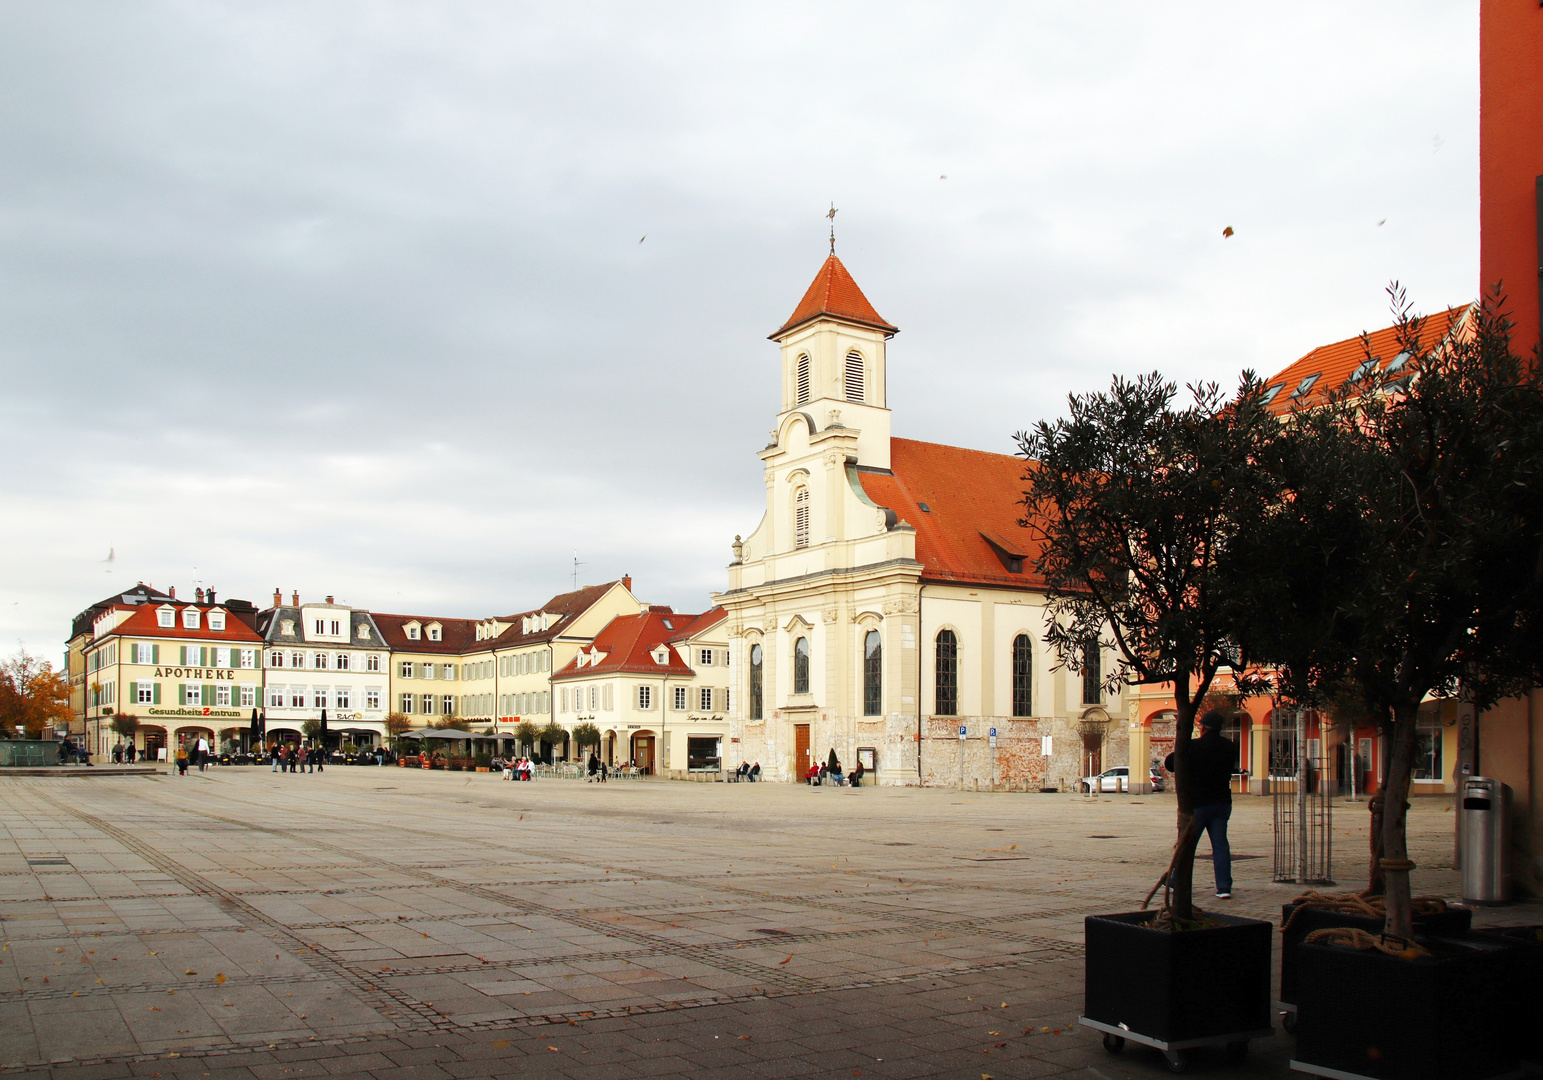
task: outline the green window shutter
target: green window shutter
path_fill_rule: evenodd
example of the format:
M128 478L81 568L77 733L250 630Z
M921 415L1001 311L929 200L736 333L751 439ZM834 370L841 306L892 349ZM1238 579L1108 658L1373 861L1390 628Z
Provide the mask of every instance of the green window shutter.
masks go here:
M209 663L209 648L205 647L200 647L200 656L199 667L207 667Z
M205 706L213 705L215 702L215 685L205 683L201 687L201 704Z
M176 704L179 706L185 704L186 698L185 688L187 684L183 683L178 683L178 692Z
M152 704L161 704L161 685L158 681L153 684L152 697Z
M159 665L159 647L158 643L152 643L151 650L152 664Z
M188 655L188 646L184 645L179 646L179 666L185 667L189 666Z

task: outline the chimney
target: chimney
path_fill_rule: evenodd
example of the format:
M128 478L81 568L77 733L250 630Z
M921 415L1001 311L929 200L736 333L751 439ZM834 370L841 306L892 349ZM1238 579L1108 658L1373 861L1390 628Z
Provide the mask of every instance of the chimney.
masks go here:
M334 595L326 595L325 600L326 604L330 605L334 604Z
M200 586L195 588L195 602L201 605L204 601L204 589Z
M169 598L174 600L176 598L175 587L174 585L169 587L167 594Z
M298 590L294 590L292 593L292 605L298 607L300 603Z
M273 598L273 606L276 608L282 605L282 594L279 588L275 587Z
M627 591L631 592L632 588L632 578L630 574L626 574L620 579L623 586Z
M212 588L206 591L206 600L209 605L214 605L216 602L215 591Z

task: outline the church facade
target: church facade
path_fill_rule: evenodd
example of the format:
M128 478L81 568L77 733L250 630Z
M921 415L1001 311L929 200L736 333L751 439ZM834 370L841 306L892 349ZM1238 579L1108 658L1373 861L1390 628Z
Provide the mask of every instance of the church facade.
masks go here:
M1076 788L1084 777L1127 762L1127 701L1103 691L1096 673L1114 658L1093 646L1085 673L1073 673L1043 644L1045 590L1034 574L1027 532L1020 527L1021 458L892 437L886 391L886 348L897 329L879 316L835 254L831 254L789 320L770 337L781 347L781 395L773 440L762 451L767 509L757 529L734 542L728 587L713 600L725 610L733 687L726 767L759 761L768 780L795 780L834 752L847 771L860 762L884 784L1027 790Z

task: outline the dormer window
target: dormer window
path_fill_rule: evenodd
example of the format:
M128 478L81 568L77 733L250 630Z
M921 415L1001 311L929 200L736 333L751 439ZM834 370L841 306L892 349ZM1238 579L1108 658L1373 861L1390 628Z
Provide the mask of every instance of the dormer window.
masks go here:
M430 624L427 628L427 640L436 642L441 640L441 625L437 624Z
M189 607L183 610L182 615L182 621L184 629L190 629L195 630L200 628L200 613L198 609Z
M1264 407L1270 405L1283 388L1283 384L1277 384L1268 388L1261 397L1261 403Z
M357 636L359 640L370 640L370 633L368 625L361 623L358 628Z
M661 646L653 655L655 663L662 666L667 665L669 661L669 653L666 647Z
M1315 373L1304 378L1292 392L1291 397L1296 399L1300 399L1306 396L1311 390L1321 376L1321 373Z
M295 632L295 620L287 619L280 620L281 632L284 636L293 637Z
M225 612L216 610L208 613L208 623L210 631L223 632L225 629Z
M157 622L159 627L164 628L173 628L175 625L175 610L166 606L157 610Z
M416 641L420 639L420 624L413 622L404 625L405 636L410 640Z

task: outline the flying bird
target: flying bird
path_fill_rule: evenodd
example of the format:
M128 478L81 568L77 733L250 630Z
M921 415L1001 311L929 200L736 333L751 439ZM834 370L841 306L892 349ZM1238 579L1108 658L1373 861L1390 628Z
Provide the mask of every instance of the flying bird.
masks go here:
M113 562L115 558L115 548L110 547L108 556L101 562L109 563Z
M1234 229L1230 226L1228 226L1223 229L1222 234L1224 238L1231 238L1234 234Z
M646 239L646 234L644 234L644 236L640 238L639 243L640 244L642 244Z
M1377 222L1377 226L1380 227L1385 224L1386 219L1382 219Z
M944 174L940 176L940 180L946 180L948 175Z

